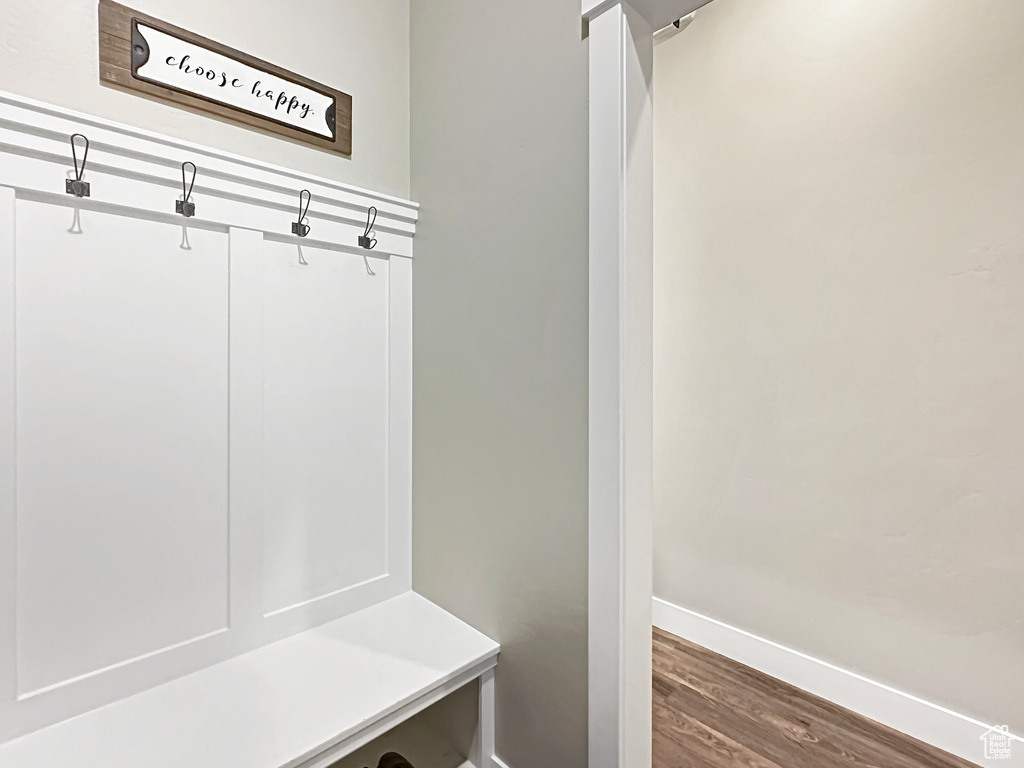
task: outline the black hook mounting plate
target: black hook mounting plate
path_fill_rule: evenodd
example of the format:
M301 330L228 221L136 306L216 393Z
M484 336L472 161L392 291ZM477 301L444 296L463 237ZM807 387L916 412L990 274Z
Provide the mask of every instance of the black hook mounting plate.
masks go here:
M81 180L71 179L66 179L66 193L80 198L85 197L90 197L90 184Z

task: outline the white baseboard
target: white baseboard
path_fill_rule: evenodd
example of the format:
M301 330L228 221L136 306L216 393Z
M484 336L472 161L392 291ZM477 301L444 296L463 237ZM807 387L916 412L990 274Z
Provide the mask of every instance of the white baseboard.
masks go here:
M851 710L882 724L982 766L1024 766L1024 739L1012 734L1011 759L985 760L983 737L992 726L765 639L655 597L652 605L654 626Z
M510 768L506 764L495 755L492 758L492 764L491 768Z

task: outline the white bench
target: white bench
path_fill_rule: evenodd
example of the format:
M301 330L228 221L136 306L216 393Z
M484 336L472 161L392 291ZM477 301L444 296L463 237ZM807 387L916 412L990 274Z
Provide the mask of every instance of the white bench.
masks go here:
M410 592L314 629L267 646L1 745L0 764L4 768L301 768L325 768L467 683L481 681L478 754L471 757L479 767L488 763L493 753L493 672L500 646L416 593Z

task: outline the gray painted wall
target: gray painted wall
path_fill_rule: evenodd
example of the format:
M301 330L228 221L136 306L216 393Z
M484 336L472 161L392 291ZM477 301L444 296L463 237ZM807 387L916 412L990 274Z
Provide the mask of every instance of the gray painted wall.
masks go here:
M1024 728L1024 380L1024 72L1024 4L1016 0L941 0L714 0L685 31L656 48L655 447L655 591L658 596L988 722Z
M580 38L579 0L523 0L514 4L459 0L413 0L411 7L412 53L412 195L422 205L415 260L414 531L414 587L420 592L502 643L497 679L497 752L513 768L583 768L587 759L587 515L588 179L587 46Z
M98 69L98 0L0 0L0 89L50 103L376 191L407 197L409 193L409 0L306 0L300 3L259 0L123 0L123 4L353 95L353 156L347 158L277 136L100 84Z

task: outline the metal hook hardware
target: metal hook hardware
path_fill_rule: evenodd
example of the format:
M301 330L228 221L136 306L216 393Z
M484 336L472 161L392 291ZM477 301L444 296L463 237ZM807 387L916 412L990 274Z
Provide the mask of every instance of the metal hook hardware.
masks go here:
M66 179L66 193L71 194L79 198L86 197L90 197L90 183L83 181L89 148L89 141L87 137L77 132L70 137L75 174L75 179ZM84 149L81 166L79 166L77 155L77 151L75 139L80 137L84 143Z
M374 237L373 228L378 212L376 207L372 206L367 210L367 222L364 234L360 236L358 242L360 247L371 250L376 246L378 240Z
M299 207L298 220L292 223L292 233L300 237L305 237L309 234L310 226L305 221L311 202L311 193L307 190L301 190L299 197ZM305 196L305 207L303 207L303 200Z
M182 179L183 199L176 201L175 212L187 218L195 215L195 204L189 201L193 190L197 173L197 166L188 160L181 165L182 175ZM186 167L191 165L192 173L192 177L190 185L186 180Z

